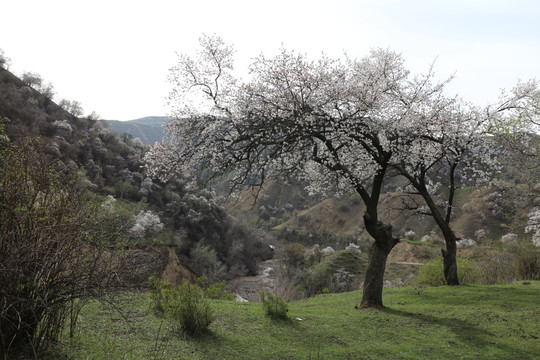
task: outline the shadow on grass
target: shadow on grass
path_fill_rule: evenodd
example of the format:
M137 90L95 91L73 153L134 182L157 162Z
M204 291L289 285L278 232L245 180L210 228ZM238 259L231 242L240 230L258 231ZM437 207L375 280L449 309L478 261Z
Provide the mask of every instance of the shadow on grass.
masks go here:
M534 355L525 349L510 346L493 341L496 335L484 329L479 328L469 321L453 318L443 318L419 313L415 313L389 308L385 308L380 310L388 314L400 316L405 318L418 320L422 322L447 328L458 338L460 342L478 350L478 355L482 354L483 351L492 348L496 348L512 358L521 359L527 359ZM460 346L458 343L456 347Z

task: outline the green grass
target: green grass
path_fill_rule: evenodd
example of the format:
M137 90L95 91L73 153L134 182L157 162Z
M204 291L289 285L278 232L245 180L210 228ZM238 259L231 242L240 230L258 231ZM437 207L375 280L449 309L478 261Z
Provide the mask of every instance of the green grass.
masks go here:
M53 358L94 359L378 359L540 359L540 281L531 285L475 286L416 288L409 287L385 289L384 301L387 308L383 310L354 309L360 301L361 293L324 294L289 304L289 320L274 321L265 316L260 303L237 303L229 301L211 301L217 319L210 325L211 333L198 339L189 338L178 333L174 324L154 315L148 294L130 294L121 304L127 320L117 312L97 302L92 303L82 311L76 336L72 339L64 338L54 353Z

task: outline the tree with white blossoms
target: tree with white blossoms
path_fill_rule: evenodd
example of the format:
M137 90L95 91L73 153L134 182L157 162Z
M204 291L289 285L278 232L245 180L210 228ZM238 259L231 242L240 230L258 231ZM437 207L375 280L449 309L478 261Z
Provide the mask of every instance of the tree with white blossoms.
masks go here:
M129 233L137 239L141 239L146 236L150 235L151 236L156 235L163 229L164 225L161 221L158 215L154 214L151 210L145 211L141 210L135 217L135 222L133 226L129 229Z
M487 109L491 114L492 131L516 154L515 163L519 163L519 171L527 181L537 178L540 170L540 81L535 80L519 81L516 86L508 92L504 91L500 95L499 106ZM532 241L536 247L540 246L540 207L536 206L532 208L528 215L528 221L524 232L532 234Z
M177 173L197 173L202 169L209 169L216 175L230 172L232 189L239 189L246 185L261 185L266 179L300 177L308 182L310 191L326 192L331 189L357 192L367 207L364 216L366 230L375 240L366 273L361 307L382 307L383 278L388 254L399 240L392 232L392 226L379 220L378 205L386 175L396 151L417 138L417 128L410 125L412 120L419 116L436 119L448 103L442 96L443 84L433 84L431 74L425 77L411 78L400 55L388 50L374 50L366 58L359 60L335 60L324 56L316 61L310 61L305 56L284 50L273 58L257 57L250 67L251 79L244 83L233 78L233 50L217 36L201 38L201 48L196 60L182 54L177 66L171 69L172 92L170 97L172 109L167 127L168 136L163 143L155 145L146 156L150 173L165 180Z
M540 207L535 207L529 212L527 225L525 229L525 233L532 233L532 242L536 247L540 247Z
M526 81L519 81L514 88L509 91L502 91L499 101L497 106L488 107L487 111L491 114L492 131L502 139L504 140L507 145L521 155L519 159L523 167L530 169L540 168L540 143L539 139L540 131L540 81L536 80L530 80Z
M422 103L425 107L411 117L409 127L414 134L411 141L399 143L392 161L392 167L409 180L415 193L422 197L427 206L421 207L415 201L407 203L407 207L421 210L425 214L432 216L444 236L446 249L442 249L445 280L448 285L458 285L456 254L456 244L457 238L452 229L450 223L454 208L455 192L460 187L488 184L502 167L501 160L503 149L496 140L501 137L501 132L497 130L503 122L510 123L509 119L515 118L518 110L529 125L537 123L533 115L538 106L530 100L538 96L538 84L532 81L525 84L520 82L506 97L501 97L499 104L481 109L470 104L459 98L432 97L433 103ZM411 102L407 95L402 95L403 102ZM433 76L431 70L427 76Z
M456 257L456 244L457 238L452 229L450 223L454 208L455 191L460 187L488 181L490 172L497 170L496 149L488 140L486 135L488 119L481 111L457 98L447 98L439 95L434 99L435 103L429 104L415 114L410 120L411 141L399 143L392 161L392 167L408 180L412 188L409 193L420 195L426 204L421 207L411 196L410 201L403 201L407 208L416 209L423 214L432 216L442 233L445 240L446 248L442 250L444 275L448 285L459 285ZM403 96L404 102L412 101Z

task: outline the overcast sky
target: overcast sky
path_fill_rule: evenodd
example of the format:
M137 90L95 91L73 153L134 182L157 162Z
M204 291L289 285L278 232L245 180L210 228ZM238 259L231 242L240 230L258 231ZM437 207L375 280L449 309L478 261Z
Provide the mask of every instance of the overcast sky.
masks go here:
M436 58L436 72L442 78L456 74L450 90L480 105L496 101L501 88L510 88L520 79L540 78L540 0L447 0L355 0L304 1L288 0L257 1L253 0L194 0L190 1L168 0L79 0L3 0L1 6L0 47L12 61L10 70L18 75L25 71L35 72L52 83L56 92L55 101L63 98L80 101L87 115L94 111L104 119L128 120L146 116L166 115L166 98L170 87L166 79L169 68L175 64L177 53L193 53L201 34L217 34L237 49L237 70L244 69L252 58L262 53L272 55L282 46L316 57L323 52L331 56L363 57L374 47L388 48L402 53L409 68L414 72L424 72Z

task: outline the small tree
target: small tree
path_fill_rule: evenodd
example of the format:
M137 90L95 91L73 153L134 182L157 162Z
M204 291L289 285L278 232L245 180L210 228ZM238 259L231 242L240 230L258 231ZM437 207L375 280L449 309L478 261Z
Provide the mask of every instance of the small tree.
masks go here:
M5 55L5 53L3 49L0 49L0 67L5 69L8 70L11 64L11 59Z
M84 111L80 102L79 101L63 99L57 104L72 115L76 117L81 117L84 113Z
M54 95L53 85L49 82L45 82L42 77L38 73L32 72L25 72L21 75L21 79L26 85L31 87L42 94L46 97L52 99Z

